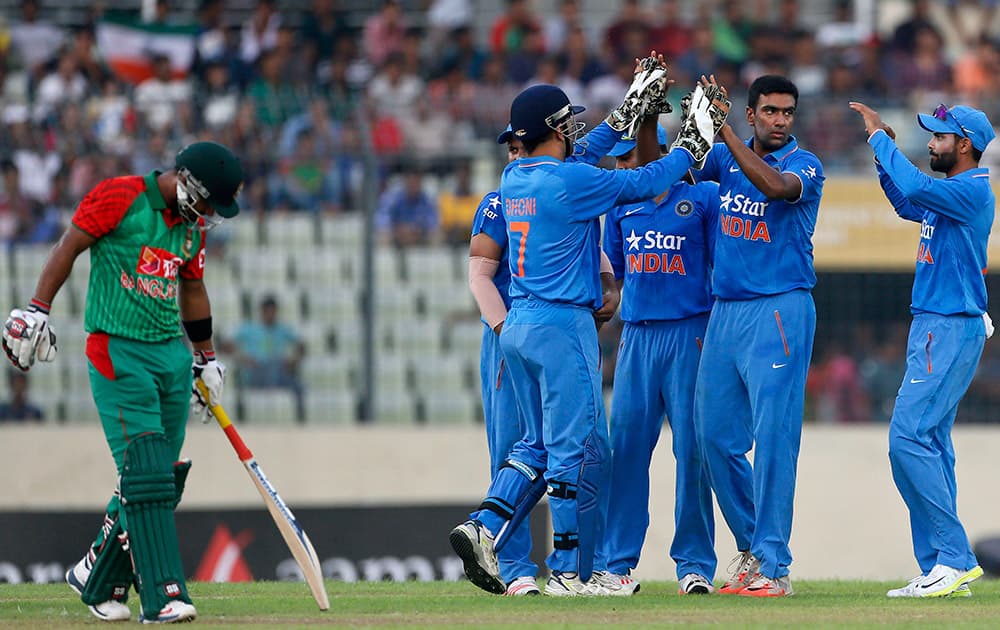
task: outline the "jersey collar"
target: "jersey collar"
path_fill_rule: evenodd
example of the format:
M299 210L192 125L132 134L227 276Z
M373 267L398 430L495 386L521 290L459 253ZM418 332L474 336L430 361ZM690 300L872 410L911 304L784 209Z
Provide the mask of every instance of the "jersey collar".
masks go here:
M557 165L562 163L562 161L550 156L539 156L537 157L528 157L520 158L514 162L519 168L530 168L542 165Z
M144 177L145 187L145 194L153 210L161 212L165 223L168 228L174 227L181 223L183 220L180 216L176 216L168 207L160 191L157 181L158 176L162 171L154 170Z
M765 155L763 159L769 163L779 163L786 157L793 152L797 150L797 141L794 135L790 135L788 143L781 148ZM752 137L747 140L745 144L752 150L754 138Z

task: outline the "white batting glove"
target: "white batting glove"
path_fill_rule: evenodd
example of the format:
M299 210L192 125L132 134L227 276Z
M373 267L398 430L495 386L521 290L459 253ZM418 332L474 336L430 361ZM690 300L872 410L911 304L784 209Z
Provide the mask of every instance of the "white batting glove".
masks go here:
M192 369L193 376L192 393L190 404L189 417L197 419L206 424L209 418L209 409L211 405L218 404L221 400L226 370L224 364L216 359L214 351L195 351ZM208 391L210 400L206 401L197 386L199 378Z
M57 352L55 331L48 325L48 312L33 304L25 309L13 309L5 322L2 333L2 345L11 363L23 371L29 370L36 360L47 362L53 361Z
M993 335L995 331L994 325L988 313L984 312L982 317L984 322L986 335L986 339L990 339Z

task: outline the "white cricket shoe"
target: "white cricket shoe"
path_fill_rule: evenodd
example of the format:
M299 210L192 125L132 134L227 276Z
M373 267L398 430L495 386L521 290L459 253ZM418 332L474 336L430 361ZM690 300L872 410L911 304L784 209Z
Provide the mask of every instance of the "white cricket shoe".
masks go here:
M978 565L966 571L939 564L934 566L926 576L919 576L911 580L906 586L888 591L887 596L891 598L905 597L924 598L950 596L964 586L968 587L968 583L977 579L983 575L983 569ZM957 595L961 597L971 596L971 589L968 595Z
M88 608L94 616L102 620L111 622L118 621L127 621L132 616L129 607L122 602L113 599L93 605L88 605ZM89 551L75 566L67 570L65 577L67 583L77 594L81 595L92 568Z
M482 589L495 594L504 594L508 588L500 577L499 567L494 548L494 536L482 523L476 520L469 520L454 528L449 535L449 541L456 554L462 559L466 576L473 584Z
M173 623L188 622L193 621L196 617L196 609L192 604L181 601L175 600L167 603L160 611L155 619L150 619L144 618L140 613L140 620L142 624Z
M616 574L609 571L594 571L589 582L604 587L614 596L630 596L636 593L640 590L640 583L626 574Z
M613 594L608 588L592 580L585 583L579 577L577 573L562 573L554 571L546 583L544 594L550 596L612 596Z
M743 590L750 582L759 569L760 563L752 554L749 550L739 553L730 563L729 568L730 576L719 590L719 593L726 594L736 594Z
M540 595L540 590L537 585L535 577L531 576L522 576L515 579L508 584L505 593L508 596L535 596Z
M688 573L679 579L679 594L683 595L694 594L711 594L715 590L713 584L704 576L694 573Z
M736 595L747 597L783 597L795 595L789 576L785 576L778 578L770 578L758 572L748 584Z
M951 598L965 598L972 597L972 592L970 587L968 583L963 583L953 592L946 597Z

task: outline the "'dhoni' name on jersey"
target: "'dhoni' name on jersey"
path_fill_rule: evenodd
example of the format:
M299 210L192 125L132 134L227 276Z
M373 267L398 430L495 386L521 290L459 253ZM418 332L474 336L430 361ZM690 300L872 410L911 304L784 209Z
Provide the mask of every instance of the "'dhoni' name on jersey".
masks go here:
M664 198L658 203L654 200L618 206L608 213L604 230L604 249L611 261L616 279L623 280L629 299L623 300L621 306L621 319L627 322L673 320L707 312L711 309L710 270L717 232L719 199L718 186L715 182L705 182L694 185L678 182L671 186ZM664 275L670 276L670 282L664 282Z
M509 261L509 241L505 205L498 189L485 195L478 206L473 219L472 236L482 233L486 234L501 247L501 257L493 281L504 302L505 307L509 310L511 306L510 286L511 276ZM602 121L574 145L574 153L566 158L565 162L579 162L587 164L597 164L619 140L621 134ZM497 139L498 143L505 144L512 139L509 127ZM526 206L522 211L527 212Z
M797 199L769 199L744 175L728 147L718 143L710 153L702 170L692 172L698 181L715 181L719 183L719 238L716 245L716 265L713 277L713 294L723 299L745 299L781 293L800 288L811 289L816 281L813 260L812 236L815 230L819 204L825 178L821 163L815 155L799 147L792 135L785 146L764 156L763 160L780 172L794 174L802 183L801 193ZM746 144L753 147L752 137Z

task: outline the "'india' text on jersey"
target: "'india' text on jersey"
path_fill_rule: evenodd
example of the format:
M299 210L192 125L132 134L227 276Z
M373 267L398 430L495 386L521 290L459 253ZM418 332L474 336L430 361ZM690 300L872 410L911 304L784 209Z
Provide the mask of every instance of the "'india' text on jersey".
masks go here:
M813 265L812 242L824 180L822 165L815 155L798 147L794 136L787 145L763 157L766 162L780 172L794 174L802 183L801 195L795 200L769 199L753 185L743 173L729 149L721 142L713 147L702 170L693 172L698 180L718 181L720 204L719 229L713 277L713 294L723 299L745 299L778 294L800 288L811 289L817 282Z
M652 200L636 204L623 204L609 212L605 221L604 248L613 266L616 279L623 280L621 319L628 322L676 320L707 312L711 309L710 271L712 251L717 238L719 198L718 187L714 182L705 182L693 186L678 181L659 204Z

